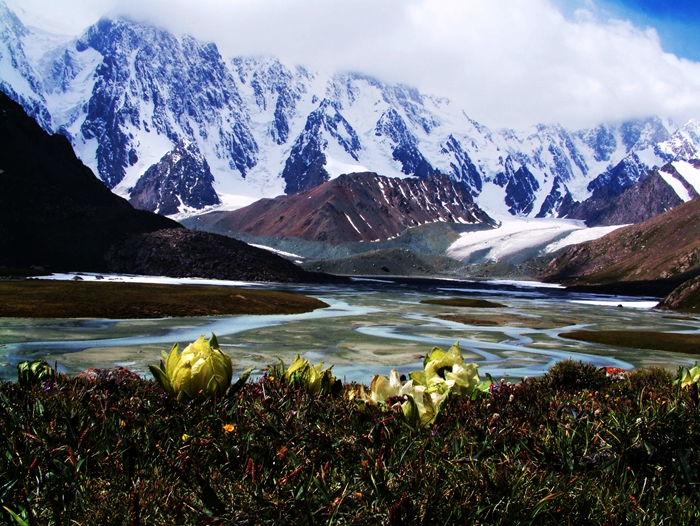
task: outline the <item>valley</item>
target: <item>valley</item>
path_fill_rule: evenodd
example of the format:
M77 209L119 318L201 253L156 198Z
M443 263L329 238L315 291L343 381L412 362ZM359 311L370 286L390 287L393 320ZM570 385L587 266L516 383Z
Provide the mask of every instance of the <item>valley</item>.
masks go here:
M218 2L0 0L0 521L4 524L177 524L182 526L277 524L494 524L699 524L700 433L700 12L693 2L633 2L626 0L495 2L437 0L350 2L289 1Z
M76 373L80 355L104 363L128 363L143 373L144 350L167 340L216 329L241 363L263 367L269 353L254 351L266 346L280 349L286 360L293 351L339 361L338 368L357 380L361 371L411 362L420 343L449 341L441 332L454 334L488 371L515 378L539 374L570 353L598 364L636 366L650 363L687 364L687 355L577 342L559 336L558 331L596 328L604 333L613 326L662 334L681 330L685 323L649 309L661 301L664 308L694 313L700 309L696 236L700 187L700 128L694 119L681 126L656 117L577 130L542 123L523 130L489 130L443 98L360 74L314 72L273 58L222 57L215 46L126 19L102 19L72 41L42 40L0 1L0 58L12 55L13 61L0 61L0 130L5 147L0 154L0 275L81 272L85 275L135 275L251 283L263 289L299 291L331 305L308 314L241 316L214 320L192 316L224 314L215 310L162 310L160 320L101 321L110 311L84 313L92 319L73 318L66 309L66 322L46 322L39 314L29 324L7 317L3 343L8 365L26 355L65 360L67 370ZM420 301L456 293L506 301L496 312L444 311ZM515 285L489 280L537 280L598 289L564 291L543 285ZM47 338L16 337L21 330ZM697 330L691 316L687 331ZM375 324L378 313L387 325Z
M285 291L314 297L330 305L305 314L161 318L152 320L66 319L61 320L0 318L1 378L12 379L16 373L14 363L27 359L44 359L51 363L58 362L59 369L74 375L88 367L110 368L120 365L147 376L147 364L156 363L163 349L197 339L201 334L214 332L239 372L249 367L262 369L280 359L289 364L297 353L315 363L326 361L338 377L367 384L374 373L386 374L394 366L403 372L415 369L428 348L435 345L445 348L459 340L465 359L479 364L481 372L510 381L543 374L554 362L568 358L605 366L627 368L660 365L674 371L679 365L690 366L698 358L692 354L625 347L609 343L585 343L567 339L561 335L580 329L597 332L646 330L673 336L700 334L700 319L674 316L665 311L651 310L659 299L570 293L563 289L530 282L445 280L410 278L356 279L350 284L306 285L254 284L232 283L238 289ZM458 298L456 306L440 305L450 298ZM94 276L83 274L84 280L95 280Z

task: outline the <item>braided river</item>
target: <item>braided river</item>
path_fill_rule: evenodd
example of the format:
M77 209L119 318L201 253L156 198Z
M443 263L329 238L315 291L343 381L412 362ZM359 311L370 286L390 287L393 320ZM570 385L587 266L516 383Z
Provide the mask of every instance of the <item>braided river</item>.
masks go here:
M346 285L297 285L229 283L233 286L280 290L318 297L330 307L299 315L229 316L119 320L95 319L42 319L0 318L0 380L16 380L16 364L24 360L43 359L63 372L73 375L89 367L110 368L119 365L149 377L148 364L158 364L161 350L169 350L176 341L182 348L203 334L215 333L223 350L231 356L236 372L251 367L262 369L281 360L289 364L297 353L315 363L324 361L340 379L368 384L375 373L387 374L393 367L403 374L422 367L422 358L434 345L446 349L458 341L466 362L478 362L480 373L490 373L494 379L518 380L524 377L541 375L557 361L570 358L597 365L630 368L659 364L673 371L680 365L691 366L698 358L680 353L645 350L577 342L559 336L573 330L639 330L690 334L700 332L700 318L653 309L659 298L635 298L573 293L556 286L525 282L392 278L388 279L357 279ZM469 308L425 304L420 301L452 298L486 299L504 305L497 308Z

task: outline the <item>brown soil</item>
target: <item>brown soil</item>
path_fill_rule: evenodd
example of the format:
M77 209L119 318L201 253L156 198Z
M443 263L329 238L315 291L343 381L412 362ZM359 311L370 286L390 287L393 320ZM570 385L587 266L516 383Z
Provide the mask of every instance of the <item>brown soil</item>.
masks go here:
M459 298L450 298L448 299L434 299L422 300L421 303L445 306L476 308L506 308L507 306L499 303L481 299Z
M567 323L545 320L541 318L533 318L507 314L503 314L494 316L473 316L454 314L456 315L439 315L437 318L464 324L471 325L488 327L505 326L521 326L540 330L561 327L565 326Z
M522 324L525 318L510 315L506 315L491 317L467 316L465 315L439 315L437 318L449 321L470 325L489 327L512 325L513 324Z
M290 293L208 286L58 281L26 280L0 282L0 317L69 318L105 318L118 319L253 314L291 314L307 312L329 306L318 299Z
M700 354L700 335L694 334L684 334L643 331L588 331L582 330L559 334L564 338L592 343L614 346L643 349L657 350L690 354Z
M694 199L642 223L617 230L597 240L571 247L553 261L539 278L569 284L608 284L618 282L661 280L684 276L688 279L697 275L700 270L700 199Z

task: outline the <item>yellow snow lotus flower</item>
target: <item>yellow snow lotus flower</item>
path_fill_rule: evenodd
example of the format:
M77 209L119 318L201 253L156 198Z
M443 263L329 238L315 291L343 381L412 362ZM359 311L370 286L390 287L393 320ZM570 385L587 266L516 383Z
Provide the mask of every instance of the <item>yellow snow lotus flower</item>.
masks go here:
M181 399L198 399L225 394L231 384L232 376L232 363L230 357L221 351L216 337L213 333L211 339L207 341L203 335L196 341L186 347L180 355L178 351L178 344L174 344L169 354L162 352L162 359L159 367L149 364L149 368L155 379L167 392Z
M457 341L446 353L436 346L424 359L424 371L418 371L410 374L412 380L419 385L424 385L429 393L437 393L445 395L449 392L462 396L474 396L479 392L486 390L491 385L490 381L481 382L478 373L478 365L473 363L465 363Z
M293 388L302 388L308 393L314 395L325 395L330 394L334 396L338 395L342 387L342 382L333 376L331 371L332 365L323 370L324 362L314 366L306 359L302 359L298 354L293 362L282 374L281 381ZM281 363L283 370L285 364Z
M402 384L398 370L392 369L388 378L382 375L374 375L370 387L369 395L364 394L364 400L375 405L396 403L400 404L404 415L410 424L417 426L428 426L435 420L441 403L445 396L438 393L428 393L425 386L418 385L412 380Z
M675 383L680 383L681 388L687 387L692 384L700 382L700 365L696 363L692 368L688 369L683 368L679 370L678 378L676 379Z

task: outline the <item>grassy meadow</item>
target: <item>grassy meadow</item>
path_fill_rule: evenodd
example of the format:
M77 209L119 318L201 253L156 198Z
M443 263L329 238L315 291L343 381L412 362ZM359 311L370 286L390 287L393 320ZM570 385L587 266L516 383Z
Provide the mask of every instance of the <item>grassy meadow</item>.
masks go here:
M697 384L681 389L668 371L659 368L639 369L619 379L589 365L568 361L557 364L544 376L514 384L498 383L476 398L449 396L430 427L410 426L400 409L386 409L357 399L358 385L346 383L338 397L313 395L282 383L275 368L233 393L203 401L179 401L155 384L122 370L99 371L76 378L64 377L27 387L15 382L0 383L0 513L5 524L120 525L388 524L392 525L465 524L697 524L700 520L698 481L700 474L700 425Z

